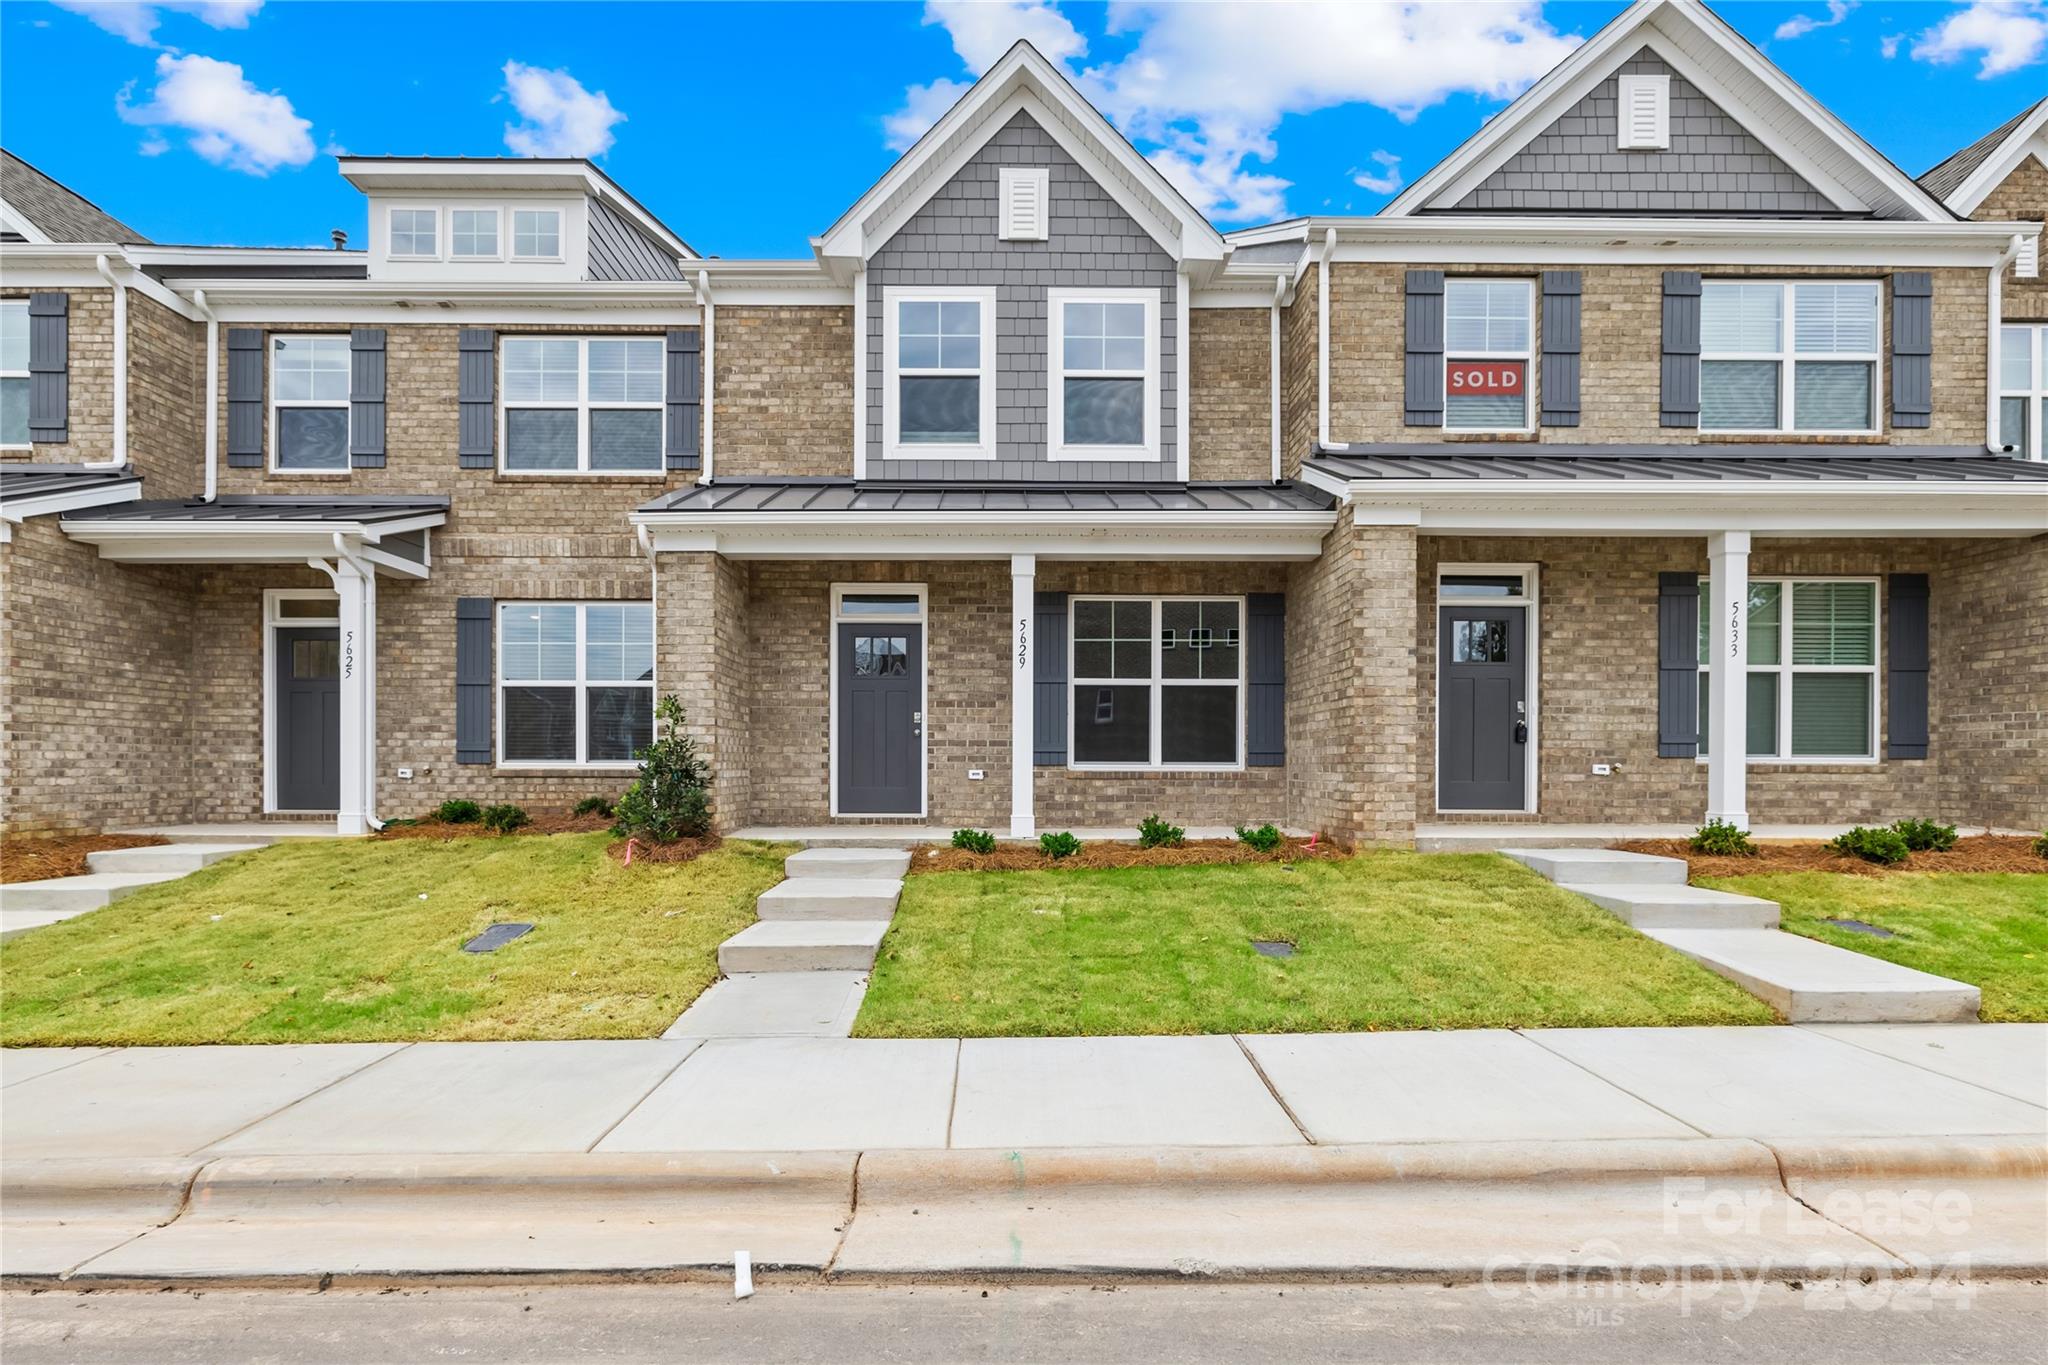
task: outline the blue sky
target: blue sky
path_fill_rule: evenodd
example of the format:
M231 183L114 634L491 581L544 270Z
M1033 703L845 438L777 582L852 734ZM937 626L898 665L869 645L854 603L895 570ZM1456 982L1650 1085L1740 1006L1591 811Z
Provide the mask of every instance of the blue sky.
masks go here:
M1623 6L1613 0L1531 0L1414 6L965 3L714 4L344 3L339 0L175 0L171 3L12 0L0 5L0 141L158 241L322 245L333 226L363 240L363 202L335 173L332 154L588 154L701 251L728 256L797 255L1016 36L1032 36L1224 228L1302 212L1371 212ZM1916 175L2048 89L2048 0L1758 3L1722 4L1723 15L1877 147Z

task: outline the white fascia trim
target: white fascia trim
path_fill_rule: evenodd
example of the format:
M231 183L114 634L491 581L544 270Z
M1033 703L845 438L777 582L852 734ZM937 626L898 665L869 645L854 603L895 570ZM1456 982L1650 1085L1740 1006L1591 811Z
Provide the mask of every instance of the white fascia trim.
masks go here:
M1998 148L1968 176L1946 202L1953 211L1966 216L1974 212L2029 154L2048 162L2042 144L2037 141L2048 128L2048 100L2044 100Z
M980 512L922 510L896 512L860 511L718 512L639 511L628 515L630 524L648 526L657 542L670 531L723 533L732 530L869 528L882 532L923 529L1028 530L1067 534L1094 528L1140 529L1164 534L1239 530L1310 529L1324 533L1335 524L1335 511L1294 510L1181 512L1141 511L1036 511Z
M1929 484L1901 481L1856 484L1816 483L1783 487L1688 481L1657 486L1532 488L1523 480L1473 480L1449 491L1438 481L1373 481L1345 484L1355 524L1385 524L1390 516L1435 534L1583 533L1620 536L1707 533L1740 530L1773 535L1857 536L1922 534L2001 537L2048 533L2048 484ZM1333 481L1304 469L1302 482L1325 488Z
M269 521L66 521L61 524L66 534L89 543L146 539L201 540L206 539L252 539L267 536L303 537L325 546L331 557L335 535L373 545L386 536L443 526L447 515L438 511L400 520L372 523L344 521L301 522Z
M1074 530L948 530L753 530L723 527L709 531L656 531L650 534L654 552L715 552L730 559L1003 560L1025 553L1040 560L1118 561L1122 560L1306 562L1318 558L1328 527L1327 517L1322 527L1290 531L1124 533L1101 528L1085 532Z
M19 497L0 505L0 520L18 524L31 517L138 501L141 495L142 487L139 477L124 484L67 491L60 490L26 497Z
M1549 217L1526 215L1455 217L1434 215L1402 219L1354 218L1312 220L1313 231L1337 230L1336 261L1407 262L1423 259L1502 263L1676 261L1698 264L1932 265L1989 266L2007 247L2013 232L2039 231L2038 223L1948 221L1934 224L1892 220L1711 220L1676 218Z
M50 238L38 228L24 215L14 209L4 201L0 201L0 229L16 234L32 245L41 245L49 242Z
M112 263L133 266L134 262L118 247L57 255L20 257L0 248L0 265L4 265L6 282L14 287L60 289L110 289L107 279L98 272L94 261L103 255ZM187 320L198 321L202 318L189 302L161 282L137 269L130 268L120 283L127 289L151 299Z

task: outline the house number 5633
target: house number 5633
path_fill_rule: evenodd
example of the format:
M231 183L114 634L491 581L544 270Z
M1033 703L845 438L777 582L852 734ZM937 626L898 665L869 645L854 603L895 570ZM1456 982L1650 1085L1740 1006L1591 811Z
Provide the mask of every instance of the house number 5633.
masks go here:
M1730 641L1729 658L1738 660L1742 654L1743 602L1738 598L1731 603L1730 628Z

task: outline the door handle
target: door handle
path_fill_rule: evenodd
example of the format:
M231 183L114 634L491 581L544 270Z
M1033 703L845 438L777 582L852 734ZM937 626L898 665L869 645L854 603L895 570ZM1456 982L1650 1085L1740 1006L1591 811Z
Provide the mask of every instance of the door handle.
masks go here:
M1528 727L1526 721L1518 721L1515 726L1514 733L1514 742L1519 745L1525 745L1528 740Z

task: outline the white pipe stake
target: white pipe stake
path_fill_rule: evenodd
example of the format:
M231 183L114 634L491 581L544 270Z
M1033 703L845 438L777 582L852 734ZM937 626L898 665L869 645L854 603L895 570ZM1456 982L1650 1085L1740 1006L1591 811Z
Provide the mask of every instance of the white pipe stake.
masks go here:
M745 1250L740 1250L735 1253L735 1283L734 1294L736 1300L745 1300L754 1294L750 1254Z

